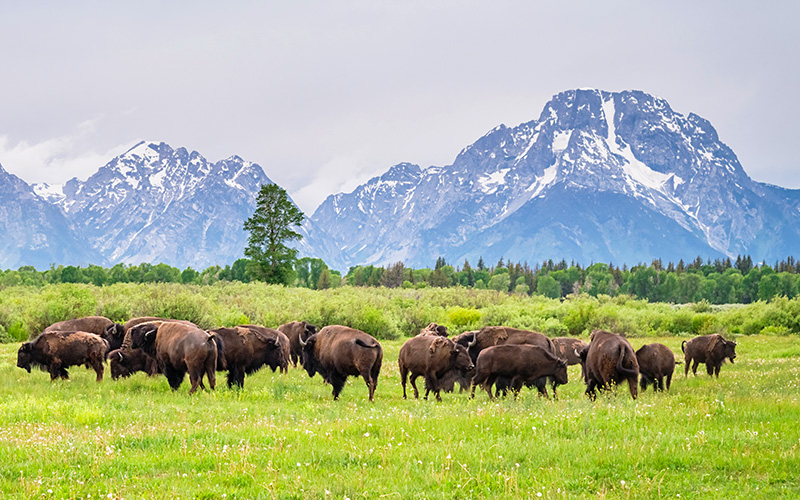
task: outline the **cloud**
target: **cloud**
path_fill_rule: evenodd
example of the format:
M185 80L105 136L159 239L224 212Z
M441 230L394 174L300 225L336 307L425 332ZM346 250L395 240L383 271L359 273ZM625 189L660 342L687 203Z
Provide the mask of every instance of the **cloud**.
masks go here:
M91 145L95 138L99 118L79 123L72 132L64 135L32 142L23 139L15 142L7 135L0 135L0 162L5 170L14 174L29 183L37 183L60 184L73 177L85 178L91 175L112 158L125 152L136 140L99 151Z

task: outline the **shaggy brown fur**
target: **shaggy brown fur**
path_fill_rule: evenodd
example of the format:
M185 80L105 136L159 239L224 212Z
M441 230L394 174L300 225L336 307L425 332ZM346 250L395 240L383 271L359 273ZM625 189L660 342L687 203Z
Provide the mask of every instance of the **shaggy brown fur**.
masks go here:
M681 346L685 356L685 376L688 376L690 362L692 362L692 371L695 376L699 363L705 363L708 375L714 375L718 378L721 367L727 357L733 363L736 356L735 348L737 344L733 341L728 341L718 334L709 335L696 337L688 341L684 341Z
M42 333L33 340L22 344L18 351L18 357L17 366L31 372L31 367L37 367L50 373L51 381L60 377L64 379L69 379L67 368L71 366L84 365L95 370L97 383L103 380L105 354L108 347L108 342L94 333L80 331L74 332L53 331Z
M292 321L292 322L280 325L277 329L285 334L290 341L289 348L290 358L293 365L297 367L298 360L302 362L302 355L303 349L300 340L302 337L303 341L317 332L317 327L304 321Z
M333 396L336 401L349 375L362 376L369 390L369 400L373 402L383 358L382 346L375 338L361 331L341 325L329 325L324 328L301 343L303 347L303 367L311 378L318 371L325 381L333 386Z
M470 398L474 397L475 387L481 385L487 392L492 400L492 386L501 377L509 379L509 385L516 397L523 385L534 386L536 381L544 377L551 377L559 384L566 384L568 380L567 375L567 366L565 362L548 351L538 346L519 344L506 344L487 348L481 351L475 364L475 375L472 381L471 393Z
M156 359L173 390L177 390L188 371L191 383L189 394L193 394L199 386L203 388L202 379L204 375L208 378L210 388L214 390L216 381L215 372L217 366L218 346L215 335L211 335L194 325L169 321L157 324L157 322L140 324L130 330L131 336L131 348L141 348Z
M664 378L666 378L666 389L669 390L675 366L675 358L673 352L665 345L658 343L653 343L642 346L636 353L641 378L640 383L641 390L645 391L648 385L652 384L655 391L664 391Z
M440 393L441 389L440 380L447 372L454 371L471 370L474 366L465 347L441 336L429 335L420 335L407 340L399 351L398 365L403 389L403 398L407 399L406 386L407 379L410 372L410 382L413 389L415 398L419 399L419 393L415 383L417 377L421 375L425 378L426 386L425 400L431 391L435 393L437 400L441 401Z
M596 330L591 334L589 346L582 351L582 358L585 357L584 365L587 385L586 393L592 401L596 395L595 388L610 389L613 384L618 384L627 380L632 398L636 400L638 393L637 387L639 375L639 367L635 352L625 337L606 331Z

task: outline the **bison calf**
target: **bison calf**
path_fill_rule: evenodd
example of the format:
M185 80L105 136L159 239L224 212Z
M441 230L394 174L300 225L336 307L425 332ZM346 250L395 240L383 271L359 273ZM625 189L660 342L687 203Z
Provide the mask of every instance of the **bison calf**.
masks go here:
M51 381L59 377L68 379L69 375L66 369L71 366L84 365L95 370L97 383L103 380L105 354L108 347L108 342L96 334L81 331L75 332L51 331L44 332L31 341L22 344L18 351L18 357L17 366L31 372L31 366L38 367L49 372L51 377Z
M665 345L658 343L653 343L642 346L635 354L639 365L640 378L640 387L644 392L648 385L652 384L655 391L664 391L664 378L666 378L666 389L669 390L675 366L675 360L673 352Z
M554 380L554 384L564 384L568 383L567 364L542 347L523 344L501 345L487 348L481 351L475 364L475 375L472 381L471 393L470 398L474 397L475 387L479 384L488 392L489 398L493 400L492 385L501 377L510 379L509 384L516 398L523 384L529 387L537 385L537 381L544 377L550 377Z
M727 357L733 363L736 356L735 347L737 343L733 341L728 341L718 334L709 335L696 337L688 341L682 342L681 348L685 356L685 376L688 376L690 362L692 362L692 371L695 376L699 363L705 363L708 375L714 375L718 378L721 367Z
M410 382L413 389L415 398L419 399L419 393L415 383L417 377L421 375L425 378L426 388L425 400L431 391L435 393L437 401L441 401L440 391L442 390L441 379L448 373L452 371L467 371L473 368L473 364L466 347L458 344L447 338L431 334L414 337L405 342L399 351L398 364L403 390L403 398L407 399L406 384L410 372Z

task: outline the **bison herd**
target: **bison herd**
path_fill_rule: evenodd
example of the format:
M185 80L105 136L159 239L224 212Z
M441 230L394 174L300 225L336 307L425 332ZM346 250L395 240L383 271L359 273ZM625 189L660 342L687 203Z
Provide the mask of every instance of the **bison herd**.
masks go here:
M227 371L227 387L244 387L244 377L266 366L274 371L287 372L289 364L301 364L311 378L317 373L332 387L334 400L338 398L349 376L360 376L368 387L369 399L373 401L383 360L383 348L375 338L359 330L339 325L330 325L320 329L304 321L293 321L274 329L252 324L204 331L192 322L153 317L134 318L120 325L105 317L93 316L55 323L19 348L17 366L30 372L33 366L49 372L51 380L69 377L67 367L84 365L96 371L98 383L103 379L105 360L109 363L113 380L142 371L151 377L163 373L173 391L178 389L188 372L191 385L190 394L205 388L204 377L210 389L216 388L216 371ZM540 333L501 326L489 326L449 338L446 327L432 323L402 345L397 359L404 399L407 397L406 385L409 380L416 399L420 396L415 380L422 376L426 387L425 400L432 391L439 402L442 392L453 392L456 382L473 397L477 386L483 388L491 399L511 390L516 398L523 385L537 390L540 395L549 398L547 387L551 386L555 398L557 386L568 383L567 366L580 364L588 398L595 399L597 389L607 390L626 382L632 398L637 399L639 385L643 391L651 384L655 390L669 390L676 360L672 350L660 343L647 344L635 351L624 336L601 330L593 331L588 344L578 339L565 337L550 338ZM728 358L733 364L736 344L715 333L682 342L686 377L691 363L695 375L699 363L705 363L709 375L719 376L721 366Z

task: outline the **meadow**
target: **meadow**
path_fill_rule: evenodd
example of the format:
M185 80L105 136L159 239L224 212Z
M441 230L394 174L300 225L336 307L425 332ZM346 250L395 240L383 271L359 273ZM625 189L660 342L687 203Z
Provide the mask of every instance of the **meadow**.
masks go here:
M271 314L275 323L317 313L361 321L378 329L395 328L382 339L385 359L374 403L368 403L365 383L351 377L339 401L332 401L330 386L296 368L283 375L265 370L247 378L242 390L228 390L220 372L217 389L188 396L188 380L174 393L162 376L150 378L140 373L126 380L94 382L94 373L82 367L70 368L71 380L50 382L47 373L16 368L17 340L0 345L0 495L4 498L397 498L440 499L523 498L800 498L800 430L800 338L767 322L794 304L753 304L753 308L710 308L703 304L680 307L614 299L575 298L565 302L449 290L411 291L422 295L408 296L379 289L321 292L239 285L232 288L60 287L0 290L0 323L12 319L11 333L80 309L88 301L92 314L117 310L121 316L161 310L211 323L238 322L237 314L258 321ZM719 380L707 376L701 365L698 376L685 378L680 364L668 393L643 392L635 402L624 388L587 400L577 366L569 367L570 383L559 388L559 400L546 400L525 389L518 400L510 398L490 402L485 392L443 394L443 402L403 400L396 358L412 322L438 321L466 330L475 322L524 326L538 322L568 334L575 325L627 327L633 348L658 340L680 355L680 343L702 329L717 329L738 341L736 363L723 365ZM760 334L746 335L732 329L732 314L746 322L767 321ZM657 329L681 321L682 330ZM587 330L575 332L586 340Z

